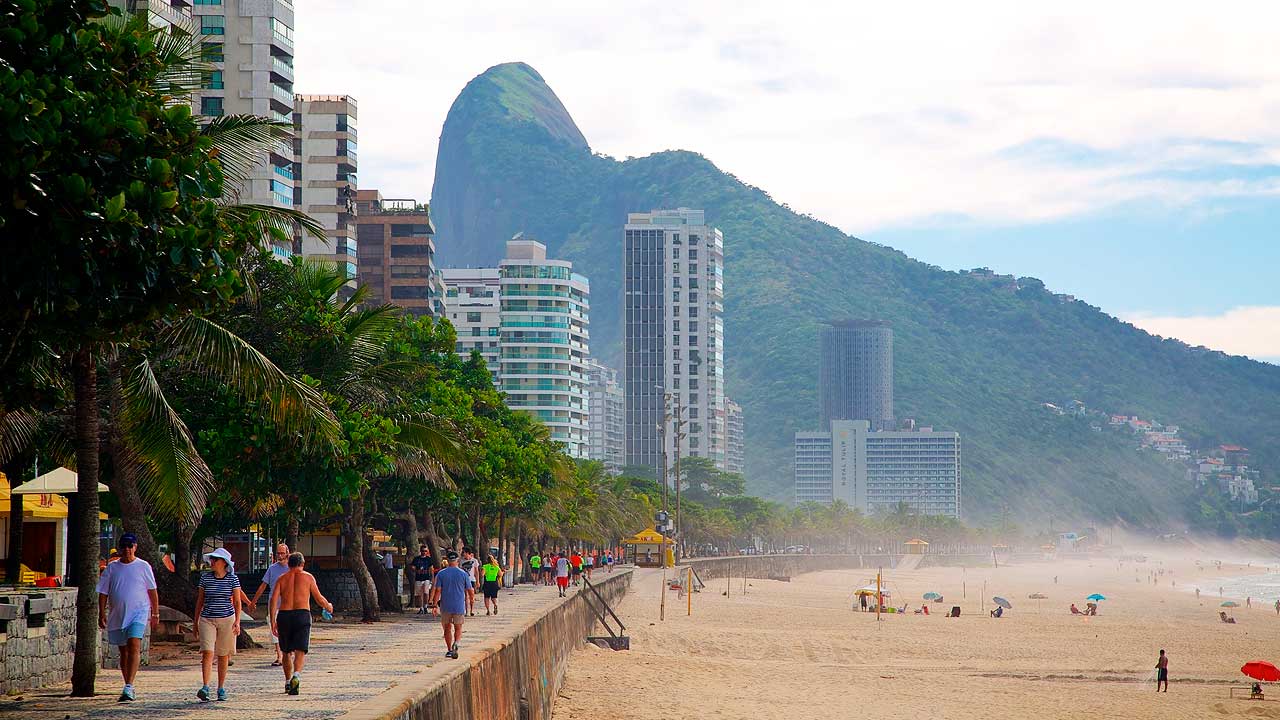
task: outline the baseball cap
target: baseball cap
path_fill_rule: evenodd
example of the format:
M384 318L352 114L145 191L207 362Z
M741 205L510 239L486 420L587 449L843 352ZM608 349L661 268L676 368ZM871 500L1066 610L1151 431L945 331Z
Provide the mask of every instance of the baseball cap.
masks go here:
M137 536L133 533L125 532L120 538L118 543L120 547L126 547L135 546L137 543Z
M457 560L459 556L456 551L451 550L447 552L446 557L449 561Z

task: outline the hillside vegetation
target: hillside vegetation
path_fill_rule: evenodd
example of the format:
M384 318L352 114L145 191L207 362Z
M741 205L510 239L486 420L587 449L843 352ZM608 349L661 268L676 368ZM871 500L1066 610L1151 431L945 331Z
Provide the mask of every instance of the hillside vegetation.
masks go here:
M1130 439L1046 413L1038 404L1078 399L1092 407L1180 424L1193 443L1237 442L1253 449L1255 462L1274 473L1280 462L1280 368L1156 338L1082 302L1055 295L1033 278L1012 279L940 270L887 247L862 241L815 219L794 213L694 152L672 151L624 161L593 154L558 99L532 68L519 63L495 66L469 83L452 107L442 134L432 206L444 265L496 263L508 238L520 230L545 242L553 255L570 259L592 280L592 343L595 354L616 365L620 351L621 230L627 212L679 206L702 208L725 235L726 391L745 408L748 489L771 497L790 499L792 433L816 426L816 346L819 324L835 317L888 319L895 328L896 414L959 433L963 436L964 515L976 521L1003 513L1051 515L1063 519L1117 520L1146 527L1180 526L1193 497L1181 470L1134 448Z

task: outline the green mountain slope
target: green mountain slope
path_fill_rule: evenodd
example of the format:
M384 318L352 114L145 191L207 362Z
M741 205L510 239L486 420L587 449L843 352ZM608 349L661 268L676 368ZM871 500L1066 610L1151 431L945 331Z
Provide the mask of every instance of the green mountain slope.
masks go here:
M1149 525L1178 524L1189 492L1181 470L1133 449L1132 439L1044 412L1039 403L1079 399L1091 407L1178 423L1198 443L1236 442L1252 447L1257 465L1280 467L1280 368L1153 337L1086 304L1054 295L1030 277L1015 283L936 268L781 207L762 190L744 184L695 153L675 151L622 162L592 153L553 92L524 64L494 66L469 84L453 105L442 134L432 204L442 264L493 264L501 255L504 241L519 230L544 241L552 254L572 260L592 279L592 342L596 354L616 364L620 346L621 229L627 212L681 206L702 208L725 235L726 391L745 408L748 478L752 491L783 499L790 497L792 433L816 426L816 334L822 320L847 317L887 319L895 326L896 415L963 433L965 515L976 520L1004 510ZM520 87L515 108L509 99L508 87Z

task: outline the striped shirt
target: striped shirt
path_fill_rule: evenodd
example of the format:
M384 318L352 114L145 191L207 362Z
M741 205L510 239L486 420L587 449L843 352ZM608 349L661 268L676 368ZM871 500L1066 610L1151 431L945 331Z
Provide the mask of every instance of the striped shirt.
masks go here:
M232 601L234 594L241 586L237 575L229 572L223 578L219 579L211 572L204 572L201 577L198 587L204 590L203 606L200 615L206 618L221 618L233 616L235 613Z

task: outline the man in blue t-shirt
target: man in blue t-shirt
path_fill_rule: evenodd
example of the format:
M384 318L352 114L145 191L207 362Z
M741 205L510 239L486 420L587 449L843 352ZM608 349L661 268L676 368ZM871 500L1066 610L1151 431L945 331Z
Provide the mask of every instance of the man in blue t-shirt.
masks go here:
M472 576L458 567L458 554L452 550L447 553L448 566L436 573L432 589L432 599L438 604L443 630L444 640L447 648L446 657L458 659L458 646L462 633L463 622L467 608L474 596L474 586Z

